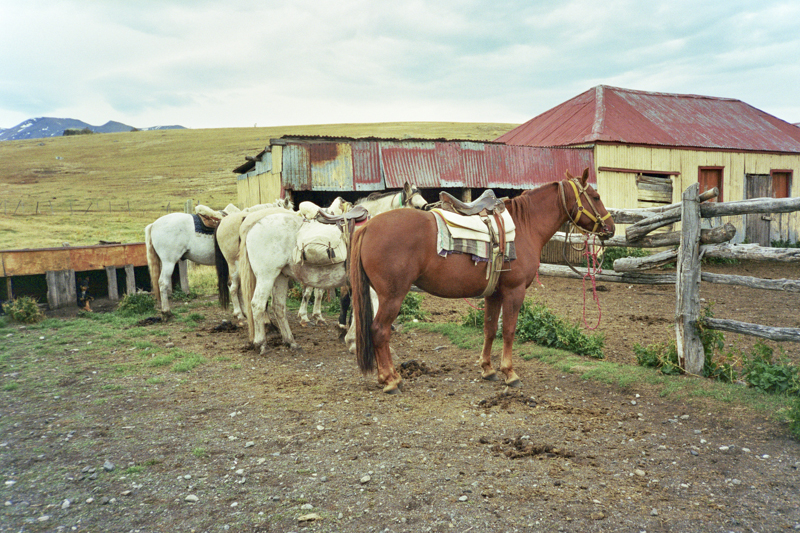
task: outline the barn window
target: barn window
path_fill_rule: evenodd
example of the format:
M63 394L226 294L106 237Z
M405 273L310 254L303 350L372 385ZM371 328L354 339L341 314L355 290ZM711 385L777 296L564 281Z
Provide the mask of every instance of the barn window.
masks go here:
M772 197L777 198L790 198L791 184L791 177L792 175L791 171L779 170L771 170L772 182Z
M649 172L639 172L636 177L638 208L657 207L663 205L672 203L673 195L673 186L670 174L666 174Z
M709 201L724 202L723 176L723 171L724 167L700 167L698 180L700 188L700 194L716 187L720 193L716 198Z

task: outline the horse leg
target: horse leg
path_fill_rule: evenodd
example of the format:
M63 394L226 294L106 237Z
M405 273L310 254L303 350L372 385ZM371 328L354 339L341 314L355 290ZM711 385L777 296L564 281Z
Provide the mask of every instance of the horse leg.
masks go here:
M390 347L391 327L393 322L398 316L404 295L382 300L375 315L371 330L376 356L378 383L384 385L383 392L390 394L399 392L398 388L402 379L393 364Z
M351 300L350 292L348 288L342 288L342 294L340 298L340 314L338 320L338 324L340 329L348 331L349 335L348 322L348 312L350 308L350 304ZM355 348L353 344L353 351Z
M172 315L170 308L169 298L172 293L172 276L176 263L162 262L162 269L160 273L158 281L161 298L161 307L162 315L167 318L171 317Z
M481 365L482 371L481 376L483 380L493 381L497 379L496 372L492 366L491 355L493 343L496 337L498 326L498 321L501 305L501 300L495 295L485 298L484 315L484 341L481 355L477 362Z
M314 290L311 286L306 286L304 290L298 314L301 326L306 327L312 325L311 321L308 316L307 309L309 300L311 295Z
M263 355L266 351L266 333L265 322L267 322L267 303L276 280L271 276L262 275L257 277L255 286L251 300L251 307L253 318L253 346Z
M233 306L234 315L239 321L244 320L244 315L243 310L244 305L241 301L241 292L239 288L240 279L238 269L238 264L234 263L232 266L229 262L228 266L230 275L229 295Z
M281 273L274 282L272 293L272 312L275 317L275 321L280 331L283 341L290 349L295 350L299 349L299 345L295 341L289 325L286 313L286 301L288 293L288 287L289 279Z
M518 315L524 299L525 293L524 287L507 295L503 302L503 313L504 317L502 329L503 333L503 348L500 367L500 371L506 376L505 384L510 387L521 387L521 381L513 369L512 350L515 334Z
M314 289L314 304L312 314L312 319L316 325L326 325L326 321L322 315L321 308L324 295L324 289Z
M344 340L349 352L355 354L356 348L355 317L351 321L350 325L347 329L347 333ZM372 303L373 315L374 317L379 306L377 294L374 290L370 288L370 296ZM350 303L349 292L348 291L347 304L349 308ZM341 323L338 326L343 327Z

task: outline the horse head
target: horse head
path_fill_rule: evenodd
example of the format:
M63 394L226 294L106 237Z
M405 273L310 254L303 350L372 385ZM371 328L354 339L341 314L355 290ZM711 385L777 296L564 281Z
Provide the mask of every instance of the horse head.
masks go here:
M403 191L402 204L404 207L408 206L419 209L424 208L427 204L427 202L422 195L419 189L415 185L414 186L405 181Z
M588 182L589 171L587 167L580 177L574 177L567 170L566 174L567 179L559 182L559 194L568 218L576 228L583 233L596 235L602 239L613 237L615 230L615 223L603 204L597 191Z

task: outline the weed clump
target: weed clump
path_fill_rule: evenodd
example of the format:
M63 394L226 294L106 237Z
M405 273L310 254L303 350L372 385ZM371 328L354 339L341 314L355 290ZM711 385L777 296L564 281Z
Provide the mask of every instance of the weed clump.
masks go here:
M36 300L28 296L22 296L2 304L3 312L15 321L30 324L40 322L46 317L39 307Z
M120 302L117 308L117 313L122 316L132 316L147 315L152 313L155 307L156 302L152 294L142 291L136 291L138 292L126 294Z

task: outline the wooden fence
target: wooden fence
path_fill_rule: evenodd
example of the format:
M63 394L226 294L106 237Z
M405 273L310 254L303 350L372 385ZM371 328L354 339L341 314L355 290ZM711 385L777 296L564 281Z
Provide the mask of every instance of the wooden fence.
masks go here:
M701 273L701 257L789 262L800 262L800 249L767 248L746 244L735 245L729 242L737 230L730 224L709 229L701 229L701 219L746 214L800 212L800 198L781 199L761 198L725 203L705 202L719 194L716 189L699 194L699 185L695 183L683 192L682 202L659 208L620 210L609 209L616 223L629 224L624 236L617 236L605 242L606 246L641 248L679 247L642 258L622 258L614 262L613 272L597 274L597 281L633 284L674 284L676 288L675 329L680 366L690 373L701 374L704 364L704 354L697 327L700 311L699 289L701 280L711 283L745 286L758 289L800 292L800 280L770 280L744 276ZM800 342L800 329L773 327L730 320L706 318L703 327L766 338L770 340ZM576 278L581 277L568 267L542 264L539 271L544 275ZM673 262L677 263L677 274L644 274L640 272ZM682 222L680 232L649 234L657 229L678 221ZM552 240L563 242L566 235L558 233ZM573 243L580 237L572 235Z

